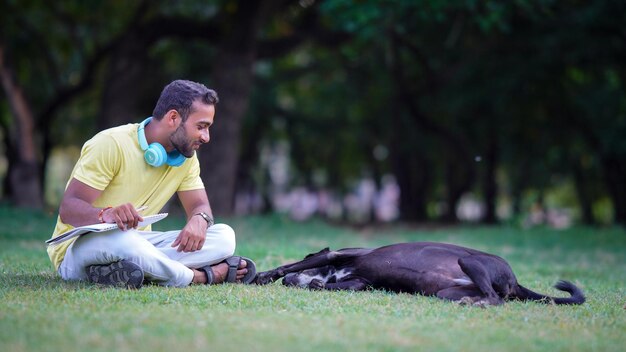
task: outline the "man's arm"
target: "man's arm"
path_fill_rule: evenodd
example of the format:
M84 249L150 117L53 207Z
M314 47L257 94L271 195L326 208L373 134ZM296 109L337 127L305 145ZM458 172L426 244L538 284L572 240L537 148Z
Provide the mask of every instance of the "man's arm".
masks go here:
M62 221L75 227L92 224L100 222L99 214L103 222L110 223L116 223L120 229L125 230L128 228L136 228L139 221L143 220L132 204L128 203L105 209L101 214L102 208L97 208L92 205L95 200L101 195L101 191L73 178L70 182L65 192L59 208L59 215Z
M201 249L206 239L206 230L209 224L202 216L196 214L203 212L212 218L212 213L206 192L203 188L196 190L178 192L178 196L186 212L188 221L172 245L172 247L178 247L177 251L190 252Z

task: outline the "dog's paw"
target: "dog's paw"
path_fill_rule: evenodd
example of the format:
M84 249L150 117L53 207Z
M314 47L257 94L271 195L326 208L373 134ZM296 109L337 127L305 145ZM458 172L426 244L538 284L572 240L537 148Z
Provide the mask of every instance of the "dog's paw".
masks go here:
M473 307L483 308L483 309L490 305L489 304L487 300L482 299L473 303Z
M483 297L479 299L476 299L474 303L473 302L473 306L483 308L485 308L489 306L496 306L504 304L504 300L498 297L492 298L494 297Z
M273 271L268 271L264 272L258 273L255 279L254 283L258 285L264 285L269 284L275 281L276 279L274 274Z
M465 296L456 302L460 305L463 306L471 306L474 302L474 301L471 297L467 296Z
M326 284L322 281L318 279L314 279L309 283L308 288L314 290L320 290L324 289L325 285Z

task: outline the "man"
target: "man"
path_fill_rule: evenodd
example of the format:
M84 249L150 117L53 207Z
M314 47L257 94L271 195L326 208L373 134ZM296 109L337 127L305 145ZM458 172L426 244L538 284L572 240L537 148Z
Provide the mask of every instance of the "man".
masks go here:
M200 166L195 152L202 144L210 142L209 129L213 122L218 98L216 92L198 83L178 79L166 86L161 94L151 117L138 124L130 124L101 131L83 145L81 155L72 172L59 208L59 214L53 238L75 227L97 223L116 223L118 230L86 234L73 241L66 241L48 248L49 257L64 280L87 280L101 284L137 288L141 287L144 278L161 285L181 287L191 284L212 284L224 282L249 282L254 279L255 265L251 259L233 256L235 249L235 234L230 226L223 224L213 225L212 213L200 174ZM138 208L146 208L141 213L148 214L158 213L175 192L178 196L187 214L187 223L181 231L153 232L149 226L138 230L138 223L143 220Z

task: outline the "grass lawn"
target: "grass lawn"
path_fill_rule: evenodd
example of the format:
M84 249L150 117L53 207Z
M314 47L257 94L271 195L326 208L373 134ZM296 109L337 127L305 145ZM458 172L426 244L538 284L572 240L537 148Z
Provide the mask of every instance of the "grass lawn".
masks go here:
M279 283L261 287L240 285L198 286L182 289L148 286L136 291L102 288L85 283L66 283L57 276L48 259L43 241L49 237L55 220L52 216L0 207L0 351L392 351L623 351L626 344L626 231L617 228L605 229L578 228L562 231L540 228L526 230L510 227L455 227L435 229L417 229L399 226L357 231L329 226L319 221L294 223L279 216L239 218L230 220L238 235L238 253L253 258L261 270L267 270L328 246L334 249L346 247L372 247L404 241L441 241L467 246L497 254L508 260L521 283L532 290L551 295L561 295L552 285L559 279L570 280L583 289L589 301L581 306L554 306L531 302L510 302L503 306L484 309L460 306L433 298L379 291L357 292L316 292L284 287ZM168 218L154 226L161 230L179 228L183 219Z

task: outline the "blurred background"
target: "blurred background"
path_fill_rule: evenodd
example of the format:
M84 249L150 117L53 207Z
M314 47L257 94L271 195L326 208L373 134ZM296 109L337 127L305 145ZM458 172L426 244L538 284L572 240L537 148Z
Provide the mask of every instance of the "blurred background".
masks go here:
M626 1L529 0L493 1L465 0L390 0L382 1L352 0L90 1L0 0L0 202L3 206L42 209L55 214L69 175L83 143L101 129L140 121L150 115L163 86L175 79L191 79L216 90L220 97L210 143L199 151L204 182L216 217L279 212L300 221L319 216L338 223L365 224L392 222L431 223L513 223L523 226L626 225Z

